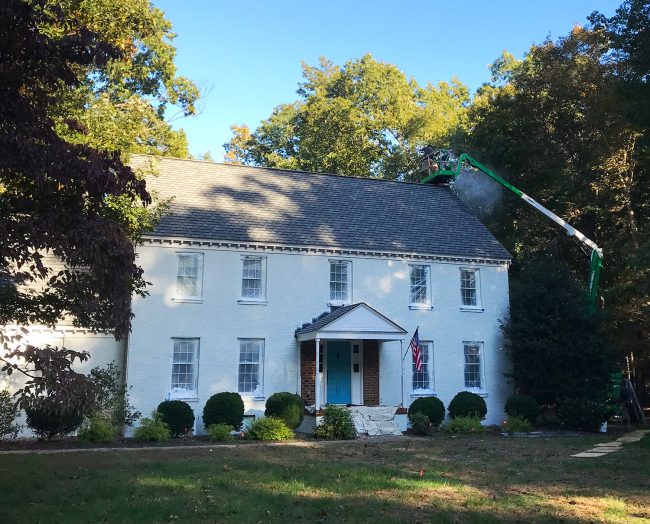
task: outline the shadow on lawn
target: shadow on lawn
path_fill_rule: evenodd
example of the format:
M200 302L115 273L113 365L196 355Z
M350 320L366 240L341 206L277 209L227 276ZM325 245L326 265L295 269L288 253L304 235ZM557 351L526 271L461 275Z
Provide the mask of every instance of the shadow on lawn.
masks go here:
M567 522L606 521L633 522L650 516L643 506L648 507L648 480L639 461L650 454L648 444L619 452L620 458L586 462L571 458L569 453L584 447L584 441L535 443L470 438L451 440L437 439L366 445L361 442L318 448L274 447L188 450L168 452L89 454L41 457L0 457L3 496L0 502L0 521L84 521L163 522L181 520L196 522L481 522ZM631 482L619 483L616 479L627 471Z

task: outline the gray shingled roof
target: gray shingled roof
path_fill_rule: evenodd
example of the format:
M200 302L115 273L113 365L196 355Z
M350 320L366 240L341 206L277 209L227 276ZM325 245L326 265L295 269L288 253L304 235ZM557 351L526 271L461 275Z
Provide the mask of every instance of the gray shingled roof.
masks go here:
M448 187L368 179L168 158L162 158L158 165L159 176L147 178L147 187L163 199L172 198L169 215L163 217L152 236L259 243L375 251L384 251L470 258L509 259L510 255ZM140 166L149 157L135 156L132 163Z

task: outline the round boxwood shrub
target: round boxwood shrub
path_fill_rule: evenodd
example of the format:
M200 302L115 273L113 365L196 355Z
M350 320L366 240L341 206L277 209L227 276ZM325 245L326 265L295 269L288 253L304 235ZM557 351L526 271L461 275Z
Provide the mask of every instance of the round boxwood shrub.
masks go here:
M571 429L585 431L598 431L601 425L606 419L607 407L601 402L582 397L584 398L568 398L563 400L559 405L557 411L557 416L563 426Z
M273 393L266 402L265 417L274 417L283 420L290 429L296 429L302 423L304 416L304 410L305 406L303 401L299 395L288 392Z
M191 431L194 425L195 416L190 406L185 402L179 400L163 401L157 406L157 412L161 414L162 419L169 427L172 437L177 437L186 434Z
M524 394L515 394L508 398L505 406L505 410L508 415L524 418L531 423L535 422L540 414L541 410L540 406L536 400L532 397Z
M242 424L244 415L244 404L242 398L238 393L230 392L222 392L211 396L208 400L203 411L203 422L206 428L213 424L226 424L231 426L236 429L240 428Z
M412 414L421 413L427 416L432 426L435 427L439 426L445 415L445 408L443 402L436 397L421 397L412 402L408 410L408 415L410 419Z
M266 441L277 441L286 440L294 438L294 433L285 423L282 419L271 417L263 417L256 420L248 427L245 438Z
M465 391L460 392L453 398L448 407L449 414L452 419L459 417L478 417L479 420L483 420L487 413L487 407L484 399L477 394Z
M76 430L82 423L84 418L82 414L75 412L64 407L56 405L46 398L44 398L25 410L27 426L40 438L45 438L50 439L56 436L64 436Z

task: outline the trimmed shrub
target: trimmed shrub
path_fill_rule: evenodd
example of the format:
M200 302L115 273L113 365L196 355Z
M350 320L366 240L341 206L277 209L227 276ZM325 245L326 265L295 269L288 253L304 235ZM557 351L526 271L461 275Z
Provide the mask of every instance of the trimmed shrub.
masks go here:
M94 415L89 420L78 432L79 441L93 443L105 443L114 442L116 435L116 430L105 417L98 415Z
M412 413L409 413L408 418L411 430L413 434L427 436L431 434L433 429L432 423L427 416L421 412L417 411Z
M601 402L595 401L588 398L583 397L579 398L568 398L563 400L558 407L557 411L557 415L562 425L570 429L585 431L598 431L601 425L606 419L606 406Z
M171 437L171 432L167 424L163 421L162 417L158 412L154 411L151 416L151 418L145 417L140 420L140 424L134 431L134 439L140 442L157 442L169 440Z
M459 417L478 417L479 420L483 420L487 413L487 407L484 399L477 394L465 391L460 392L453 398L448 407L449 414L452 419Z
M157 412L161 414L163 420L169 427L172 437L177 437L191 433L195 420L195 416L190 406L185 402L179 400L163 401L157 406Z
M50 439L56 436L64 436L76 430L83 422L83 415L59 405L45 397L41 397L39 400L34 402L33 405L25 410L26 416L26 421L29 428L41 439L45 438Z
M540 406L534 398L530 396L522 394L515 394L508 398L505 407L506 413L511 416L517 416L525 419L531 423L535 422L540 414L541 410Z
M14 438L16 437L21 428L22 427L15 422L18 414L18 408L13 400L12 396L8 390L2 390L0 393L0 439L8 435Z
M502 426L503 431L510 433L521 432L526 432L531 431L533 427L530 421L523 417L516 415L509 415L507 419Z
M323 421L322 423L314 428L313 434L315 438L348 440L356 438L356 429L352 420L351 412L345 408L334 405L329 405L325 407Z
M410 420L412 414L421 413L427 416L433 427L439 426L445 416L445 408L443 402L436 397L421 397L413 401L408 410L409 420Z
M231 426L226 424L212 424L207 428L210 440L216 442L229 441L234 439L233 435L230 433L235 429Z
M266 403L265 416L282 419L289 428L294 429L298 428L303 421L305 404L299 395L288 392L279 392L274 394L269 397Z
M222 392L211 396L208 400L203 411L203 422L206 428L213 424L226 424L232 426L236 429L240 428L242 424L244 415L244 404L242 398L238 393L228 392Z
M280 441L294 438L294 432L286 425L284 421L278 418L270 417L263 417L255 420L248 428L246 438L265 441Z
M449 433L481 433L485 431L485 429L481 424L481 419L476 416L458 416L451 419L447 424L443 426L443 430Z

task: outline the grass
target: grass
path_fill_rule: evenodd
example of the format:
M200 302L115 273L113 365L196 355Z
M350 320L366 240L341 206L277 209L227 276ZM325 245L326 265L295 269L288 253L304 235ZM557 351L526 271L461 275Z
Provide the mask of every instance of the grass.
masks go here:
M358 441L326 445L307 443L279 446L245 446L226 448L129 451L56 455L0 455L0 522L219 522L477 522L650 522L650 435L637 443L625 444L622 450L596 459L577 459L569 456L608 439L604 436L546 439L517 439L483 435L452 436L440 434L428 439L405 438L390 442Z

